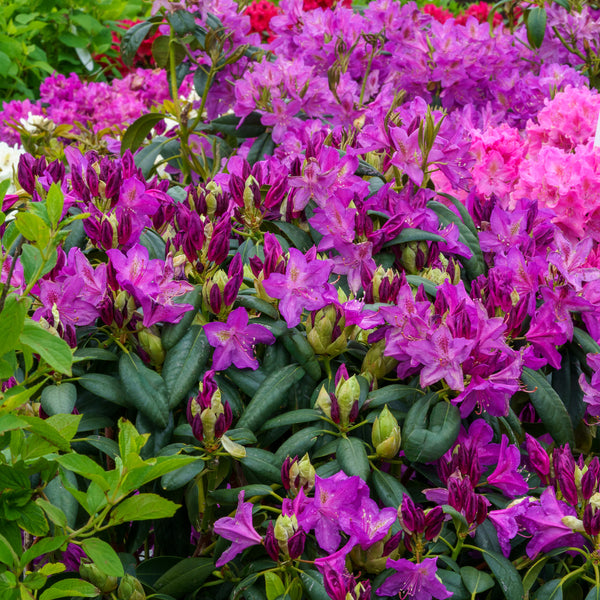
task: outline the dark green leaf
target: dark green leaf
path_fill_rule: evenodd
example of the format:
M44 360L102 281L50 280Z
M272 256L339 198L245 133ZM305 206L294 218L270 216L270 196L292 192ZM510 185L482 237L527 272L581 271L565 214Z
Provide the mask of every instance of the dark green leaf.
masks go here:
M262 449L250 447L246 449L246 457L239 459L245 469L248 469L263 481L274 483L280 483L281 479L281 463L277 463L276 459L274 454Z
M162 372L162 376L169 392L169 408L173 409L184 399L191 388L197 384L211 353L211 347L201 326L193 326L166 354Z
M154 586L157 592L170 595L176 598L182 598L189 593L201 586L215 568L213 560L209 558L194 557L190 558L185 558L162 575L156 582Z
M264 160L265 156L273 155L275 149L275 145L272 139L270 131L266 131L258 136L249 150L247 157L248 162L252 165L259 161Z
M372 483L379 498L385 506L399 508L402 502L403 495L408 493L406 489L397 478L390 474L377 470L372 473Z
M189 33L195 32L196 24L194 16L189 12L185 10L177 10L167 15L168 21L177 35L182 37Z
M75 350L74 355L74 362L93 361L97 360L100 361L117 361L118 357L116 354L108 350L101 348L83 347Z
M184 295L173 299L177 303L181 303L193 305L193 310L186 312L178 323L174 324L167 324L162 328L161 338L162 344L165 350L170 350L183 336L190 328L193 321L202 303L202 290L201 286L196 286L193 290Z
M600 346L588 333L577 327L574 327L573 333L575 339L582 349L585 354L593 353L592 354L600 353Z
M298 382L304 375L304 370L298 364L293 364L285 367L279 371L268 375L257 390L237 424L238 427L245 427L255 432L265 420L280 406L287 400L287 395L290 388Z
M418 398L424 395L423 391L419 388L412 387L407 385L393 384L380 388L369 393L366 401L365 408L375 408L389 404L395 401L405 401L412 403Z
M511 562L502 555L485 549L481 549L484 559L492 571L507 600L522 600L524 592L522 582L518 572Z
M437 286L432 281L420 276L416 275L407 275L406 278L407 281L410 285L418 288L422 285L426 293L434 298L436 297L437 293Z
M535 7L527 12L526 21L528 41L533 48L540 48L543 42L545 35L547 16L545 8L541 7Z
M440 224L447 225L454 223L458 228L460 233L459 240L469 248L472 254L471 258L467 259L463 257L459 257L464 267L469 280L473 281L476 277L485 272L485 263L481 249L477 233L473 233L472 229L464 223L462 221L459 216L446 206L436 201L431 201L427 203L427 207L433 210L438 216Z
M319 420L322 414L313 409L301 409L286 413L268 420L264 424L259 431L264 431L269 429L287 426L288 427L297 424L313 422Z
M545 377L536 372L524 366L521 377L522 381L530 396L533 405L538 415L557 444L564 444L569 443L571 447L574 447L574 433L571 420L565 406L559 396L550 385Z
M317 426L315 427L304 427L289 437L280 445L275 454L278 462L282 463L288 455L292 458L296 456L302 457L306 453L310 451L323 431L322 427Z
M440 402L434 406L428 419L428 413L433 400L433 396L429 395L416 401L408 412L402 430L402 445L407 459L411 461L428 463L439 459L452 445L456 440L460 427L460 413L457 407L447 402Z
M441 235L412 228L407 228L402 230L400 234L395 238L387 242L383 246L384 249L395 245L417 241L427 241L425 240L440 242L446 241Z
M41 398L41 406L45 413L50 416L63 413L70 414L73 410L77 397L77 392L76 387L72 384L67 382L59 385L53 385L45 387L42 391Z
M120 406L128 406L124 389L120 381L115 377L109 375L97 373L89 373L80 377L78 381L81 386L93 394Z
M122 137L121 146L121 156L128 150L134 152L140 147L154 126L166 117L161 113L146 113L140 117L129 126Z
M200 459L195 462L191 463L162 476L161 481L161 487L166 490L173 490L182 488L186 485L204 469L204 462Z
M239 295L235 301L234 306L236 307L241 306L245 308L265 315L274 319L277 319L279 313L275 307L264 300L252 295Z
M299 573L304 590L310 600L329 600L330 597L325 590L323 583L323 576L318 571L311 569L305 569Z
M225 115L210 122L210 126L214 130L227 135L240 138L253 138L259 136L265 132L265 127L261 122L261 115L257 112L253 112L244 118L242 125L239 125L242 120L240 117L232 114Z
M358 476L366 482L370 473L370 467L364 443L359 439L355 437L342 437L339 441L336 453L336 458L343 471L349 476Z
M266 228L272 231L276 231L278 230L290 241L292 246L299 249L303 252L307 252L314 244L309 234L299 227L291 223L283 221L265 221L264 224Z
M121 43L121 56L124 63L128 66L132 66L134 58L140 46L148 34L155 24L149 21L145 21L135 25L127 30L123 36Z
M563 600L562 579L558 578L552 580L545 583L535 592L533 596L533 600Z
M591 590L590 590L588 594L585 598L585 600L600 600L600 586L595 585Z
M167 427L169 412L167 385L159 374L145 366L137 355L122 353L119 363L119 374L126 395L129 402L156 425L163 428Z
M260 484L254 484L236 488L214 490L209 492L210 497L218 504L229 505L234 505L238 503L238 498L239 494L243 489L245 492L245 501L254 496L267 496L271 494L272 488L266 485Z
M461 567L460 573L464 584L468 591L473 595L488 590L494 586L494 581L492 577L484 571L475 568L470 566Z
M194 88L197 94L202 98L208 91L206 88L208 81L208 73L199 64L194 74L193 80L194 84ZM212 78L211 81L212 84Z

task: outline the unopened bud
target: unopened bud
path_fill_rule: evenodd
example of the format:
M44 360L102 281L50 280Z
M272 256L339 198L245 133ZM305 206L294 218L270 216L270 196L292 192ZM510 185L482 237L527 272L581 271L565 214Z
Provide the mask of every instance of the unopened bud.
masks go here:
M386 459L394 458L399 452L401 441L401 431L396 419L386 405L374 422L372 430L372 441L378 457Z
M109 593L113 591L117 588L117 578L113 576L109 576L104 573L93 563L87 563L81 562L79 570L79 575L85 580L91 583L104 593Z
M165 351L162 345L161 338L146 328L144 328L138 332L138 338L140 345L145 352L149 355L153 365L158 366L163 364L165 357Z
M360 387L357 377L354 375L348 379L341 378L336 386L335 395L339 408L339 422L343 425L347 425L356 418L358 410L358 402L360 395Z
M361 373L367 376L368 380L383 378L397 366L398 362L396 359L385 355L386 344L385 339L381 339L370 347L365 356L361 368Z
M145 600L146 596L141 583L134 577L128 574L126 574L121 580L117 593L117 598L120 600Z

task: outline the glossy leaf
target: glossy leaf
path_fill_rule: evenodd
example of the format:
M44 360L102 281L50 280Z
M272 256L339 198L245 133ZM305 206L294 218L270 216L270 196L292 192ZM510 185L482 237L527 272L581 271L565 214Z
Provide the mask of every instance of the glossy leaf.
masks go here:
M87 555L103 573L109 576L120 577L124 577L124 571L123 566L115 550L106 542L98 538L93 537L83 540L82 547Z

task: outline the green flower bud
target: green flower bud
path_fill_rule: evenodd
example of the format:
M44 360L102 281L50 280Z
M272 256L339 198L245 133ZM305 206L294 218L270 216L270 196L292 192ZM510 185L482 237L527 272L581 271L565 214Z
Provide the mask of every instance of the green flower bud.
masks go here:
M81 562L79 570L79 575L85 580L93 584L104 593L109 593L113 591L117 588L117 578L113 576L109 576L104 573L93 563L87 563Z
M332 357L337 356L347 348L348 338L354 327L345 327L345 317L340 309L332 305L331 305L317 311L312 312L306 323L307 339L316 354Z
M383 355L386 347L384 338L371 346L364 358L361 369L361 374L371 381L374 379L380 379L384 377L394 369L397 365L398 361L392 357Z
M165 351L162 345L161 338L146 328L142 328L138 333L138 338L141 348L149 355L153 365L158 366L163 364L165 357Z
M394 458L398 454L401 443L401 431L397 421L386 405L379 416L375 419L372 430L372 441L378 457L386 459Z
M331 400L330 395L327 391L325 386L323 385L319 393L316 401L315 408L320 408L323 412L327 418L331 419Z
M127 574L122 578L117 593L118 600L145 600L146 596L141 583L134 577L128 574Z
M222 315L224 311L223 298L223 291L229 279L226 272L220 269L206 280L202 288L202 293L203 303L207 310L216 315ZM212 290L215 285L216 289Z
M335 394L339 407L339 420L342 425L348 425L350 421L350 415L353 409L356 411L355 403L357 406L360 395L360 386L355 374L348 379L340 378L335 390Z
M298 523L295 515L289 516L280 515L275 522L274 531L274 535L283 551L287 551L287 540L295 533L298 528Z
M289 470L288 479L291 490L295 496L301 488L304 488L305 493L307 494L314 488L315 482L315 469L310 460L308 453L305 454L300 461L296 460L291 461Z
M401 264L408 273L413 274L418 274L426 263L429 256L429 248L426 242L422 241L419 242L415 241L413 242L409 242L404 245L401 256Z

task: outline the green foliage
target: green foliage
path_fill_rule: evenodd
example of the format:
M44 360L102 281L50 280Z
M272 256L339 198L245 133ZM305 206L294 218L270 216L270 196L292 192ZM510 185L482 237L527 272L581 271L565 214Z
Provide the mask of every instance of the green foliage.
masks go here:
M0 98L7 100L14 98L35 98L41 82L55 71L66 74L73 72L83 76L99 75L99 70L91 55L109 53L112 42L112 30L119 30L114 23L107 27L113 21L141 16L147 10L140 0L103 0L82 4L73 0L7 0L0 11Z

